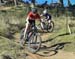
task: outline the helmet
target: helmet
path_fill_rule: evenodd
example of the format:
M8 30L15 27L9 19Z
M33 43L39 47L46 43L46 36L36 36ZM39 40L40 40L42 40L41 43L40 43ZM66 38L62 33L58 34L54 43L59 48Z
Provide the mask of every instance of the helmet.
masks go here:
M35 13L37 12L37 9L36 8L32 8L32 12Z
M43 14L46 14L47 12L47 10L45 10L44 9Z

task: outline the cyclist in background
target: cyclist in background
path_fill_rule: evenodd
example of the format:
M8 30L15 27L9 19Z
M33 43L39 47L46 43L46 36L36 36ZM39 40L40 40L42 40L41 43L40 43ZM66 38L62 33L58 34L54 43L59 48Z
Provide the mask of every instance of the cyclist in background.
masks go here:
M52 18L50 14L48 13L48 10L46 9L43 11L43 13L41 14L41 16L44 16L44 19L41 19L42 22L41 25L42 27L42 28L44 23L45 23L45 21L48 21L48 23L50 24L51 21L51 19ZM42 23L43 23L43 24Z

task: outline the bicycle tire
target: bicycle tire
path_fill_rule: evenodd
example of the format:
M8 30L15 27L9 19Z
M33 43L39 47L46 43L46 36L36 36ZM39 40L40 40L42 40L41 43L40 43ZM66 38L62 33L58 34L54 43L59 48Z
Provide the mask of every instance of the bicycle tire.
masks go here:
M50 23L50 27L48 23L47 30L48 32L52 32L54 29L54 22L52 20Z
M24 45L26 42L26 38L24 38L24 27L21 31L20 36L20 45L23 46L24 46Z
M28 44L28 50L32 53L36 53L38 50L39 52L39 50L41 46L41 35L40 37L39 33L37 33L32 30L28 33L28 34L32 32L32 33L29 39ZM39 40L39 42L37 42L39 45L37 49L32 48L31 45L32 44L36 45L34 41L34 43L32 43L33 40ZM34 37L35 35L36 39L31 39L32 35ZM40 39L38 39L38 38L39 38Z

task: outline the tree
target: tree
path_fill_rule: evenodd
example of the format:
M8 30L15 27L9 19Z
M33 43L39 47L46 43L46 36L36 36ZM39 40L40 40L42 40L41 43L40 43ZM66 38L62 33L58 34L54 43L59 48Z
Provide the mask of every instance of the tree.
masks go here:
M15 7L17 7L18 0L14 0Z
M32 2L30 3L33 3L35 5L36 0L28 0Z
M71 0L68 0L68 7L71 7L72 5L70 1Z
M35 6L35 4L36 0L28 0L31 1L31 8L34 8Z
M1 3L4 3L4 0L1 0Z
M61 7L64 7L63 2L63 0L59 0L59 2L61 5Z

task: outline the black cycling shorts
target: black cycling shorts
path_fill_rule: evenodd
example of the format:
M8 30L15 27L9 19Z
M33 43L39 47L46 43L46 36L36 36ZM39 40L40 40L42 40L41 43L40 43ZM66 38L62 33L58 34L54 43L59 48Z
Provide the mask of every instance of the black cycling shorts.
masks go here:
M29 24L35 26L35 20L29 20Z

